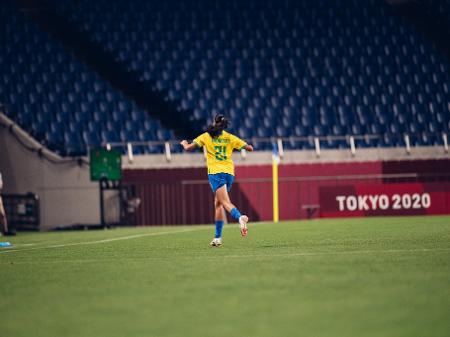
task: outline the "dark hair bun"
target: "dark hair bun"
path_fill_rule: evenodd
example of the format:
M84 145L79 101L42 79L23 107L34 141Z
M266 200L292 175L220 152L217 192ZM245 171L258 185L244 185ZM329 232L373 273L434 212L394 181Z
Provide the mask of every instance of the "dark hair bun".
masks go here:
M227 118L224 116L220 114L219 114L215 116L213 124L209 126L208 127L206 131L210 134L212 138L219 136L222 132L225 129L229 126L229 122Z
M227 128L229 126L229 122L227 118L223 115L219 114L215 116L214 123L215 126L219 126L225 128Z

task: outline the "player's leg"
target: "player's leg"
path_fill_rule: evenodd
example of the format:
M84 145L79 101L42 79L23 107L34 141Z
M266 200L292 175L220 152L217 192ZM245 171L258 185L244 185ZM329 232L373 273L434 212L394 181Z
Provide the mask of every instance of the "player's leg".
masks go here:
M0 231L3 231L4 234L8 234L9 233L7 221L6 217L6 213L4 209L1 197L0 195Z
M218 201L225 209L228 212L237 220L235 216L231 214L233 210L234 210L238 211L235 205L231 203L228 193L226 184L221 186L216 191L216 198Z
M224 209L216 197L215 198L214 202L215 210L215 236L212 242L211 241L211 246L220 246L222 243L222 238L221 240L223 227L224 226L225 216Z
M247 226L248 218L246 215L242 215L235 205L231 203L228 193L227 187L228 186L224 185L216 190L216 198L225 209L229 212L231 216L239 222L242 236L245 236L247 233Z
M225 216L224 209L220 202L215 197L215 224L216 228L215 237L217 238L221 238L222 236L222 231L225 219Z

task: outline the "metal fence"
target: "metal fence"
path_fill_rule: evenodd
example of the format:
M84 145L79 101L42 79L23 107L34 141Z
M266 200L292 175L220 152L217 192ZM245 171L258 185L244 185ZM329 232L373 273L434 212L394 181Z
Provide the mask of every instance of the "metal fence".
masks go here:
M18 230L39 230L40 218L40 201L37 195L31 193L26 194L3 194L2 197L9 226L13 231Z
M437 146L442 146L447 153L449 150L448 137L446 133L438 134L434 133L406 134L371 134L361 135L329 136L281 137L275 137L265 138L253 137L247 140L255 145L255 150L265 150L272 149L273 145L277 146L281 153L284 149L295 150L313 150L319 155L322 149L346 149L355 154L359 148L366 148L374 147L374 143L387 143L391 141L399 146L404 148L407 153L411 152L411 147L420 144L419 139L424 136L429 138L431 143ZM141 154L146 149L151 149L151 152L164 153L169 161L173 152L178 152L182 149L179 144L180 140L170 140L166 141L147 141L113 142L101 144L108 149L116 148L127 154L131 161L135 154Z

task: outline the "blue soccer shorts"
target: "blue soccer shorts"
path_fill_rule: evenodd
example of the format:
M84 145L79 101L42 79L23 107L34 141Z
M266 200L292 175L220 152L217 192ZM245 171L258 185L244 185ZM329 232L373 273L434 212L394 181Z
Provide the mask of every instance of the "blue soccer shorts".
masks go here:
M211 188L215 194L216 190L225 185L227 186L227 191L230 192L234 180L234 176L230 174L226 173L219 173L215 174L208 174L208 178Z

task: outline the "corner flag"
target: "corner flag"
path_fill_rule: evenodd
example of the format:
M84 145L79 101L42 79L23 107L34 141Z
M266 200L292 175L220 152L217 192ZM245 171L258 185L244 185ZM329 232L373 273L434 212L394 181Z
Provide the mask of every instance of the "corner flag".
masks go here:
M279 220L279 208L278 183L278 167L280 160L277 143L273 143L272 165L272 169L273 201L273 222L277 223Z

